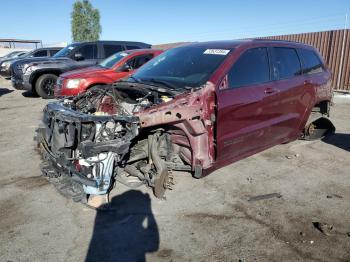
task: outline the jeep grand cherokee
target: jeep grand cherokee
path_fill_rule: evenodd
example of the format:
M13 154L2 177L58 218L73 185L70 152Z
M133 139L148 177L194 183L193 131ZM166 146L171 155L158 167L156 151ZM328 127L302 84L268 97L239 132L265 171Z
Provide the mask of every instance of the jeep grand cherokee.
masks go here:
M148 185L157 197L162 197L167 189L173 186L173 171L187 171L200 178L223 166L279 144L300 138L313 139L334 131L334 127L327 117L332 94L330 73L315 49L309 46L293 42L258 40L197 43L168 50L145 65L126 81L117 82L113 85L93 88L73 99L48 104L44 110L43 124L37 131L37 139L44 156L43 173L77 201L88 201L98 196L106 196L116 182L133 187Z

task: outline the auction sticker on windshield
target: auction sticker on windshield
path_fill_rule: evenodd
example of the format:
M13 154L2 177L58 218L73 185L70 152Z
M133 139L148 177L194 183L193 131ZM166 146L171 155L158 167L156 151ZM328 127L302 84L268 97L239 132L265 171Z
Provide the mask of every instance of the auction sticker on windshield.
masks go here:
M231 50L221 49L206 49L204 52L204 54L219 55L227 55L230 51Z

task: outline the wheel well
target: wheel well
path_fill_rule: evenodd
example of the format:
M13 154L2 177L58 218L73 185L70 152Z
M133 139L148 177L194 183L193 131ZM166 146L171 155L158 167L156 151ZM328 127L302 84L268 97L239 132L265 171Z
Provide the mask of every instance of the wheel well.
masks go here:
M32 77L32 78L30 82L32 86L32 90L35 90L35 86L36 82L40 76L44 75L45 74L53 74L57 76L58 76L62 73L59 71L42 71L37 73Z
M330 101L326 100L320 102L315 105L314 106L312 110L312 112L318 112L324 115L329 115L330 107Z
M100 85L108 85L105 83L95 83L91 85L86 88L86 90L87 90L93 87Z

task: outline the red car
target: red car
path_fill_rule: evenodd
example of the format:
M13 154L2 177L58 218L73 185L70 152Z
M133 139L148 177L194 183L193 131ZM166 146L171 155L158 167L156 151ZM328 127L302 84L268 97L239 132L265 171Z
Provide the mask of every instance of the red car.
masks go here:
M152 49L137 49L133 50L121 51L107 58L99 64L95 66L77 70L70 71L61 75L58 79L55 88L55 97L69 96L73 96L86 91L90 87L98 85L110 84L120 79L130 75L137 69L150 60L163 52L162 50Z

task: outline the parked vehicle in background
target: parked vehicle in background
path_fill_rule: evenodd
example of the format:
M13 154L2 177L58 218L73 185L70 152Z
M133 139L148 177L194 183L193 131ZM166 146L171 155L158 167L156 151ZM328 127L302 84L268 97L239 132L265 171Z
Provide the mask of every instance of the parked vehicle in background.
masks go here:
M276 145L294 140L298 138L315 139L334 131L334 127L328 119L332 92L330 72L315 49L310 46L294 42L263 40L246 40L197 43L168 50L147 63L125 81L120 81L108 86L97 86L76 97L49 104L44 109L43 124L37 131L37 139L43 153L43 173L54 180L56 184L65 183L64 189L76 200L85 201L108 193L115 181L133 187L144 184L152 188L156 197L163 197L165 190L173 185L171 171L189 171L198 179L218 168Z
M25 51L13 51L9 53L4 56L0 57L0 61L8 58L17 57L26 53Z
M33 91L43 98L54 98L54 89L58 76L63 73L71 70L95 65L113 54L123 50L133 49L150 48L151 46L147 44L138 42L114 41L97 41L93 42L74 43L59 51L53 58L49 59L19 61L13 65L12 76L12 83L15 88Z
M48 48L39 48L26 53L17 57L13 57L5 60L0 63L0 75L6 78L10 78L11 77L12 65L20 59L25 59L23 58L30 59L36 59L45 57L50 57L52 56L60 50L63 48L57 47L50 47Z
M94 86L98 85L111 84L119 79L124 78L132 74L137 69L150 60L163 52L162 50L152 49L135 49L133 50L121 51L107 58L97 65L95 66L77 70L70 71L59 76L55 88L55 97L70 96L79 94Z

